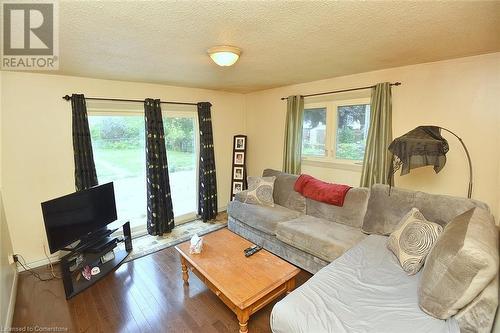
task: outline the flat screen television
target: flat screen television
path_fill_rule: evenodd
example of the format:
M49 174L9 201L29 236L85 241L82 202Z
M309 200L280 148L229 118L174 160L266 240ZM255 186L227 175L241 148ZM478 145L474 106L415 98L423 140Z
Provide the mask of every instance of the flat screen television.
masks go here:
M117 219L116 207L113 182L97 186L58 198L41 203L44 222L50 250L53 253L83 238L90 236L91 233L103 228Z

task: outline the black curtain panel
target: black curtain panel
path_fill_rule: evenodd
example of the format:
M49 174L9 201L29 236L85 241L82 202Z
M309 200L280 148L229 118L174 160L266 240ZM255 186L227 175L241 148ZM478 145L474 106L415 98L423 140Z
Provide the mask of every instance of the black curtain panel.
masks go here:
M75 174L75 186L77 191L87 189L98 184L98 182L93 155L86 105L84 94L73 94L71 99L72 111L72 129L74 156Z
M198 113L200 136L199 180L199 193L198 214L204 222L215 219L217 215L217 195L216 172L212 128L211 113L211 104L207 102L198 103Z
M147 194L147 230L150 235L161 235L171 231L174 227L174 215L169 180L167 156L166 152L164 131L161 108L159 99L146 99L144 103L145 111L146 158Z

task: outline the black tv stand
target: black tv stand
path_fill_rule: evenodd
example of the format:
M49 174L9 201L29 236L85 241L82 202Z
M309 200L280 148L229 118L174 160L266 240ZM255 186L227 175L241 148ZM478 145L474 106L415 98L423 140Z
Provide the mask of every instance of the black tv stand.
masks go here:
M102 239L110 235L120 229L118 228L114 229L110 229L104 228L92 233L84 238L80 239L79 243L77 244L73 247L62 248L62 250L72 252L83 251L89 247L93 247L95 243L98 243L102 241Z
M109 247L109 249L113 249L117 243L118 243L119 239L115 237L110 237L108 236L101 239L97 242L93 243L93 245L89 246L82 250L82 252L87 253L100 253L108 249ZM110 251L108 250L108 251L106 253Z
M125 259L132 250L132 243L130 227L130 222L122 224L123 236L115 237L110 235L119 229L110 230L106 229L91 235L91 237L83 240L73 249L67 254L61 258L61 266L62 278L67 300L88 288L119 266ZM90 280L85 279L82 275L82 271L86 266L92 267L99 267L100 273L92 276ZM100 258L103 256L114 249L114 258L106 262L102 263ZM125 250L116 250L117 245L121 242L125 242Z

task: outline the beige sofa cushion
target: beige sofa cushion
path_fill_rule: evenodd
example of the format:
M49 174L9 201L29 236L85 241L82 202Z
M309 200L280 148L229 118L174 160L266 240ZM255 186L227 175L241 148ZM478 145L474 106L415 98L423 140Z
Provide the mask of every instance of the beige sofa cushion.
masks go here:
M422 273L418 292L420 308L428 314L440 319L446 319L455 314L477 297L482 290L493 280L498 271L498 233L492 215L487 211L480 208L473 208L453 219L445 228L428 257Z
M396 256L403 270L409 275L413 275L417 273L423 265L426 257L443 229L439 224L427 221L421 212L417 208L413 208L402 220L395 231L390 236L387 242L387 246Z
M332 261L365 238L367 236L356 228L306 215L286 222L278 223L276 230L276 237L283 242L306 252L326 261Z

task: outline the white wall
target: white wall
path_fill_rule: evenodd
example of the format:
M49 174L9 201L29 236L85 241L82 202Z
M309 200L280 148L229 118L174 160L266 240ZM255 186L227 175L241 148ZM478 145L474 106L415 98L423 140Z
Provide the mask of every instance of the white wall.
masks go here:
M461 136L470 150L474 168L474 190L473 197L488 203L498 220L500 201L499 190L500 178L500 154L499 150L500 136L500 114L498 104L498 93L500 89L500 53L491 54L389 69L288 86L254 93L246 95L246 128L249 139L249 174L254 175L259 174L267 167L281 169L286 101L281 101L280 97L296 94L305 94L370 85L380 82L402 82L401 86L393 88L393 129L394 137L399 136L419 125L433 124L449 128ZM397 186L437 193L466 196L468 170L464 153L457 140L445 134L450 144L447 165L437 176L430 167L418 169L403 177L396 176ZM352 171L329 169L317 174L323 178L351 184L355 181ZM339 94L334 98L342 98Z
M12 320L17 288L16 289L17 279L17 271L15 265L9 263L8 256L13 254L13 250L8 227L4 212L1 191L0 193L0 328L5 327L10 327L10 325Z
M218 203L220 207L225 207L229 199L232 142L233 135L243 133L244 116L243 111L244 95L217 91L150 84L103 80L77 77L22 73L4 72L2 76L3 120L2 162L3 190L5 210L15 252L23 255L28 262L33 262L44 258L43 245L46 240L40 205L43 201L69 193L74 192L74 166L71 133L71 105L62 99L63 95L80 92L87 96L143 99L148 96L164 100L185 101L192 102L209 101L213 104L212 113L219 199Z
M9 327L12 319L16 292L17 271L14 264L9 264L8 256L13 254L13 250L10 235L5 216L2 198L2 182L1 171L0 174L0 330L3 328ZM2 128L2 99L0 93L0 167L1 169L2 151L1 144L3 135ZM1 83L2 73L0 71L0 92L2 87Z

